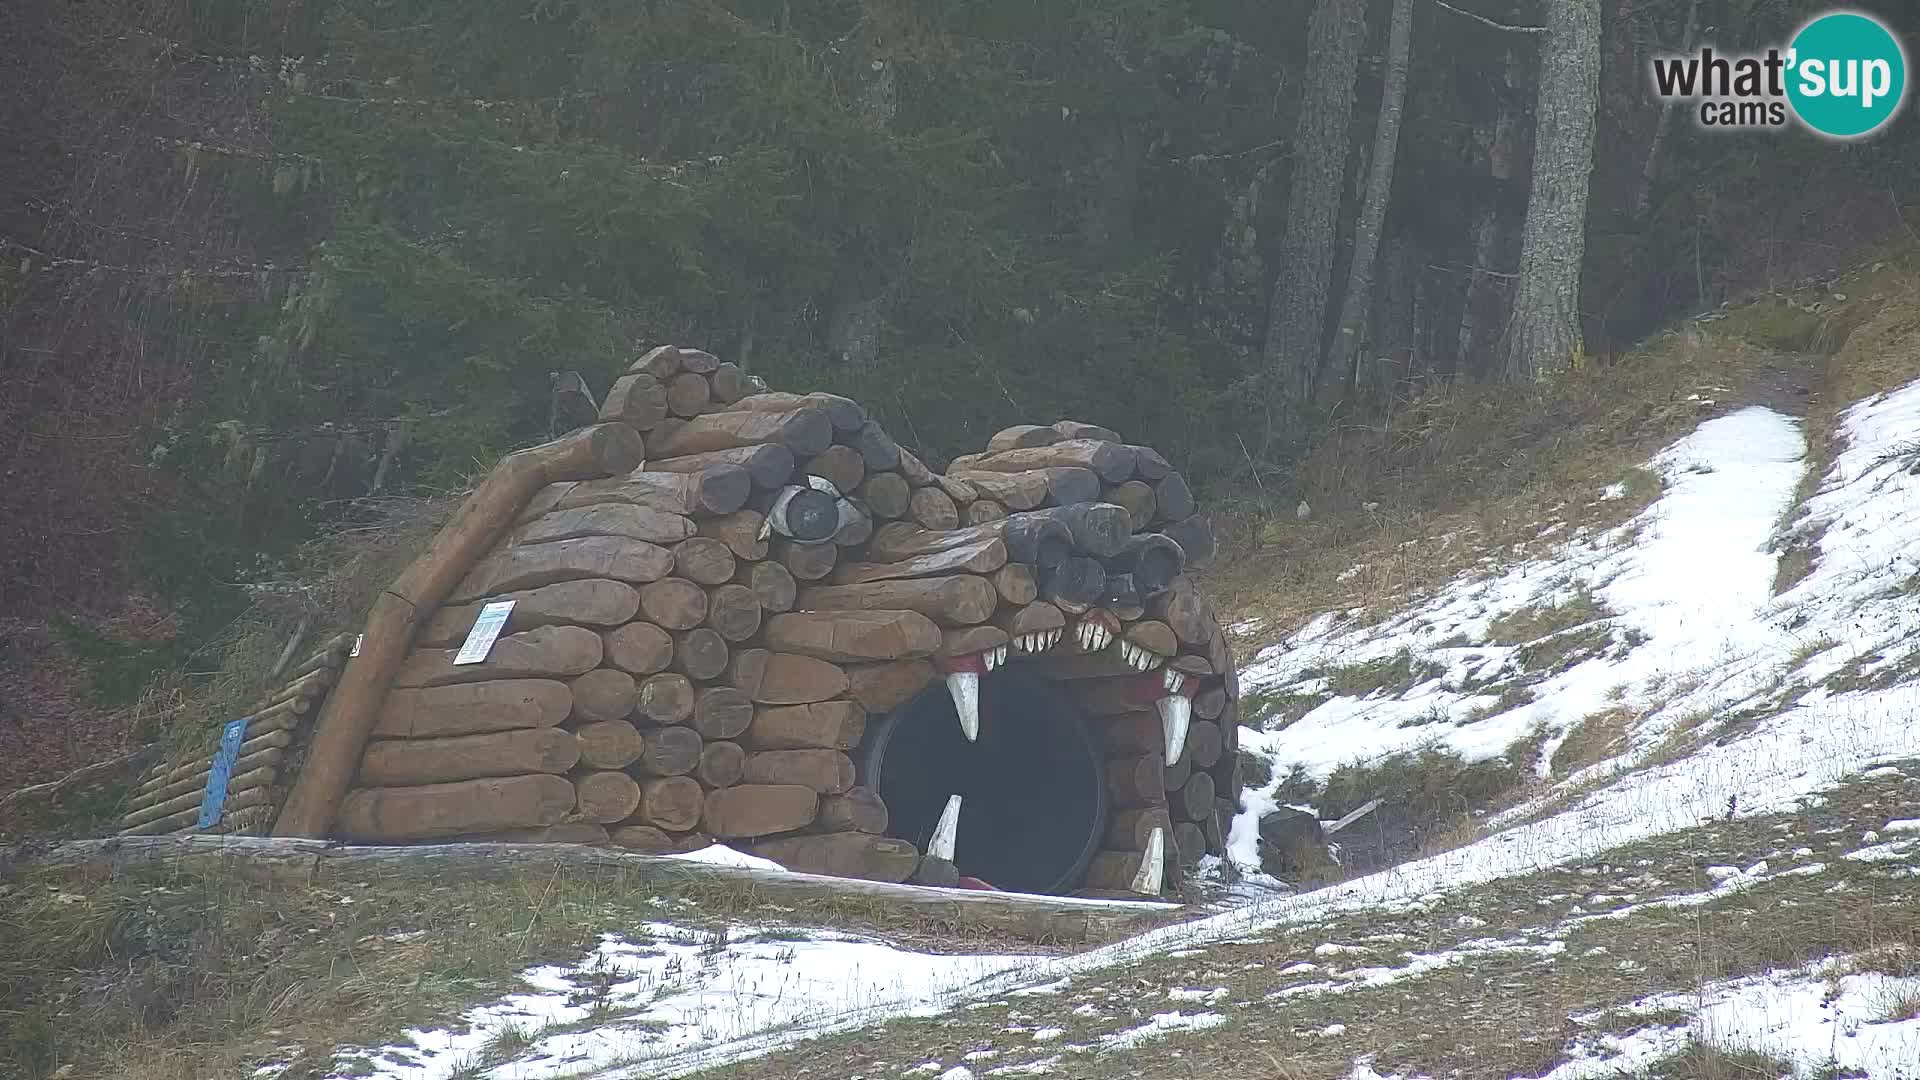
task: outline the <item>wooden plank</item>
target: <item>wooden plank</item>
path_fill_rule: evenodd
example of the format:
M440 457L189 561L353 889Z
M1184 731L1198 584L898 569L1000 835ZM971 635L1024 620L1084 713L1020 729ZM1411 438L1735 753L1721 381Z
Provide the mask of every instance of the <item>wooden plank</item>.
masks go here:
M395 787L537 773L564 773L580 760L580 750L574 733L560 728L540 727L441 738L378 740L369 743L355 782L366 788Z

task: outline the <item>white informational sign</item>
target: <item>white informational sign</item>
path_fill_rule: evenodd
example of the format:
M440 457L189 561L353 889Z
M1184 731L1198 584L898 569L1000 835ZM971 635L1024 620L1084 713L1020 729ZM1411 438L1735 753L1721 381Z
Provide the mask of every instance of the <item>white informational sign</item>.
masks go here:
M514 599L488 603L483 607L463 645L452 662L456 665L463 665L479 663L485 660L508 619L515 605Z
M364 634L357 634L350 650L350 657L359 657L364 638Z

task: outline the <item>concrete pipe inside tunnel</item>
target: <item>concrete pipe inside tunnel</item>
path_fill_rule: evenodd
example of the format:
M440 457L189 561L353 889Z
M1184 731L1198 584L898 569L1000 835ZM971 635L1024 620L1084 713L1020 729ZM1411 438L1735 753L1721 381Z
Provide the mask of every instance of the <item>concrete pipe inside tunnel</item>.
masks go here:
M965 740L948 688L938 680L873 727L861 765L862 782L878 791L888 810L890 835L913 842L924 852L952 795L963 796L953 856L959 872L1003 890L1048 894L1077 890L1102 839L1109 807L1103 756L1083 716L1061 686L1017 665L985 674L980 687L980 727L978 741Z

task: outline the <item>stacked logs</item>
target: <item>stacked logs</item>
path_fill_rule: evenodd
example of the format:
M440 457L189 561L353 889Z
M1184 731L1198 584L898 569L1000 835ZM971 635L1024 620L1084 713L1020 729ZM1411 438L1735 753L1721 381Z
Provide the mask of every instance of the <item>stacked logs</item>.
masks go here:
M1221 850L1236 797L1232 661L1213 614L1186 574L1212 559L1213 535L1185 483L1160 455L1086 423L1008 429L942 476L895 443L857 403L837 395L776 393L708 353L664 345L640 356L609 390L599 418L641 432L646 462L621 476L553 483L533 493L498 541L424 620L381 705L333 830L347 839L380 842L451 839L604 842L647 853L691 850L722 839L801 871L888 881L953 882L951 833L927 852L887 835L888 809L854 764L870 722L944 677L966 726L977 725L977 679L1001 663L1028 659L1071 687L1106 747L1114 812L1086 888L1158 894L1163 872ZM485 603L511 599L515 606L484 662L453 663Z
M229 776L220 821L207 831L223 833L253 833L272 818L276 788L285 786L301 730L347 662L354 636L344 633L325 642L313 655L291 669L286 682L260 700L248 714L245 732ZM211 753L185 761L165 761L155 766L133 788L121 824L120 835L157 835L195 830L213 762Z

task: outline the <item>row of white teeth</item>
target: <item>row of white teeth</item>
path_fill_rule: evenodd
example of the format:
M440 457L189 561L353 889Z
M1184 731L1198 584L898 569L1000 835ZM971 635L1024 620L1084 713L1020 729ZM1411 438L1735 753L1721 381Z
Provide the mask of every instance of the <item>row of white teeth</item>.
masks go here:
M1122 639L1119 643L1119 653L1124 662L1137 671L1144 672L1151 670L1160 661L1160 657L1152 651Z
M1151 831L1140 866L1130 884L1130 890L1142 895L1159 896L1163 886L1165 850L1165 838L1162 828L1156 827ZM927 857L954 862L957 845L957 830L964 797L957 794L950 796L935 827L926 852Z
M1023 652L1034 653L1044 652L1059 642L1064 633L1061 629L1030 633L1013 639L1013 647Z
M1090 619L1076 624L1076 640L1083 651L1094 652L1102 650L1113 641L1114 635L1108 628Z
M981 653L982 661L984 669L989 672L1004 664L1009 653L1009 646L1004 644L993 648L985 650Z

